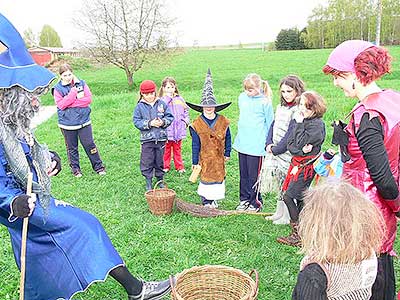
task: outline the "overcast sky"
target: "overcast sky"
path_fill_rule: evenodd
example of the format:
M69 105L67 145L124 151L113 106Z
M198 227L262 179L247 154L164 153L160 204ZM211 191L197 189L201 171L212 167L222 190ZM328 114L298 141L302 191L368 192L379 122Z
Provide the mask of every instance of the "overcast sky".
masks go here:
M169 14L175 16L178 22L172 33L177 36L179 44L183 46L192 46L195 40L200 45L218 45L257 42L265 42L274 41L277 35L281 29L296 27L302 29L307 23L307 18L311 13L312 9L320 3L325 4L326 0L286 0L282 1L270 0L243 0L239 1L231 0L168 0L171 10ZM31 0L0 0L0 12L6 16L22 34L25 29L30 28L36 33L40 32L44 24L52 26L60 36L63 46L71 48L79 37L79 33L72 23L72 18L77 9L81 9L83 0L69 0L65 1L47 0L35 1Z

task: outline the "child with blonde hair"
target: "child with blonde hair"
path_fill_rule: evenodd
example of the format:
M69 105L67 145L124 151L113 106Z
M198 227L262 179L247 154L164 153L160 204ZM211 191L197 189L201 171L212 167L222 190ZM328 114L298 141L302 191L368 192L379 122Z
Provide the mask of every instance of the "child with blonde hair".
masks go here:
M173 156L175 169L180 173L184 173L185 170L181 152L182 141L186 136L186 129L190 122L189 115L189 108L184 99L180 96L176 81L173 77L165 77L162 82L159 92L159 98L166 103L174 117L174 121L172 123L167 129L167 135L168 139L165 145L164 158L164 171L167 172L170 170L171 158Z
M301 242L297 230L298 218L303 206L303 194L309 187L315 175L313 164L320 154L322 145L325 139L326 132L324 123L322 118L326 110L326 105L324 99L317 93L313 91L306 91L301 95L299 107L299 111L295 117L296 124L288 139L287 145L288 149L293 156L284 182L281 190L284 192L283 199L288 208L290 217L290 223L292 230L291 234L285 237L278 237L277 242L293 246L300 246Z
M262 199L258 187L257 180L261 167L262 157L266 154L265 145L265 141L273 119L272 96L272 91L267 81L261 79L258 74L253 73L246 76L243 82L244 91L239 96L238 101L240 114L238 124L238 131L234 142L233 147L238 153L239 157L240 185L240 202L236 209L242 211L260 211L262 208Z
M329 181L308 191L304 199L305 205L300 215L299 231L302 241L302 252L306 254L300 265L300 271L292 296L293 300L347 299L362 300L370 299L372 287L376 277L378 264L376 255L379 250L384 233L381 225L383 220L376 206L361 192L350 184L344 181Z

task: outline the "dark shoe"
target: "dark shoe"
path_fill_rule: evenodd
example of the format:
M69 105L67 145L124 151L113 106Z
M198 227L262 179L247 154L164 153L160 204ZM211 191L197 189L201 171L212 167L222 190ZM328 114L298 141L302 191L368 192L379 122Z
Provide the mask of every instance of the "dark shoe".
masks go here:
M152 179L150 178L146 178L146 191L152 190Z
M139 295L128 295L128 300L156 300L160 299L164 296L170 292L171 288L169 279L166 280L158 282L143 282L143 286L142 291Z
M74 170L73 172L73 176L78 178L82 177L82 174L80 170Z
M291 222L290 224L292 228L292 232L289 236L285 237L278 237L277 240L279 243L295 247L301 247L301 240L297 230L298 226L298 223L296 222Z
M102 168L101 168L97 170L96 169L96 173L101 176L107 175L106 174L106 172L104 167Z

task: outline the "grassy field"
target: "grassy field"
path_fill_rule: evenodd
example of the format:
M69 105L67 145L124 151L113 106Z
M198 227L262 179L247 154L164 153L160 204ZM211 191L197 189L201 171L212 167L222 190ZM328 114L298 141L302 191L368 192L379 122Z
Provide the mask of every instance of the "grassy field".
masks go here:
M94 214L99 218L132 273L146 279L161 279L196 265L219 264L231 266L248 272L253 269L259 270L260 278L259 299L290 299L302 256L296 249L277 244L274 238L289 232L289 226L275 226L260 217L252 216L233 216L200 219L176 212L170 216L158 217L149 214L144 196L144 180L139 171L139 156L140 152L139 133L132 123L132 112L137 101L137 86L133 92L128 89L123 72L115 68L104 68L75 73L87 81L94 95L92 107L92 117L95 140L107 168L107 175L102 178L93 172L82 149L81 162L84 176L78 179L71 176L67 162L64 142L54 117L39 127L36 132L38 139L60 154L64 163L63 173L53 179L53 195ZM320 50L265 52L257 50L224 50L206 51L202 50L183 53L177 56L168 65L147 67L136 74L135 80L136 84L145 79L151 79L159 83L167 75L176 77L181 94L187 101L196 103L200 101L203 82L208 66L212 70L215 94L219 102L233 101L232 105L223 112L231 121L231 130L234 136L237 130L238 111L237 98L242 89L242 80L249 73L256 72L269 81L274 91L274 106L279 102L278 89L279 80L287 74L297 74L306 82L307 88L319 92L328 102L328 111L325 116L328 137L324 147L330 147L331 129L329 125L334 119L344 118L356 101L344 97L342 91L333 87L331 78L322 74L321 70L331 50ZM0 299L18 299L19 274L14 261L6 229L1 226L0 237L4 242L0 245ZM110 277L106 282L92 285L86 292L76 295L74 299L96 300L127 299L124 290ZM234 209L239 201L239 174L237 153L232 152L232 158L228 164L227 187L226 199L222 203L222 209ZM175 171L171 171L165 178L169 186L177 192L177 196L187 201L199 202L196 192L197 185L188 183L189 173L181 176ZM381 87L400 90L400 63L394 60L393 72L380 82ZM189 136L184 142L183 153L186 169L191 169L190 140ZM273 211L276 199L274 195L265 195L265 211ZM400 48L389 48L393 57L400 57ZM395 265L399 287L400 265L397 259ZM52 104L54 100L48 95L43 98L44 104ZM400 246L397 242L396 249L400 253ZM191 117L198 115L192 111Z

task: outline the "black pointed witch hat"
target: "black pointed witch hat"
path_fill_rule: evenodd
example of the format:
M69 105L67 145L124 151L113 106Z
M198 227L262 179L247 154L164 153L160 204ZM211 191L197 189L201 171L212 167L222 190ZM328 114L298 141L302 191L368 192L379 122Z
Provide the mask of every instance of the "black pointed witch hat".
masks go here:
M206 107L215 107L215 111L217 112L222 110L228 107L231 103L231 102L226 103L222 104L217 104L217 102L214 95L213 88L213 83L210 69L208 69L203 88L202 99L200 104L195 104L187 102L186 102L189 107L199 112L203 112L203 108Z

